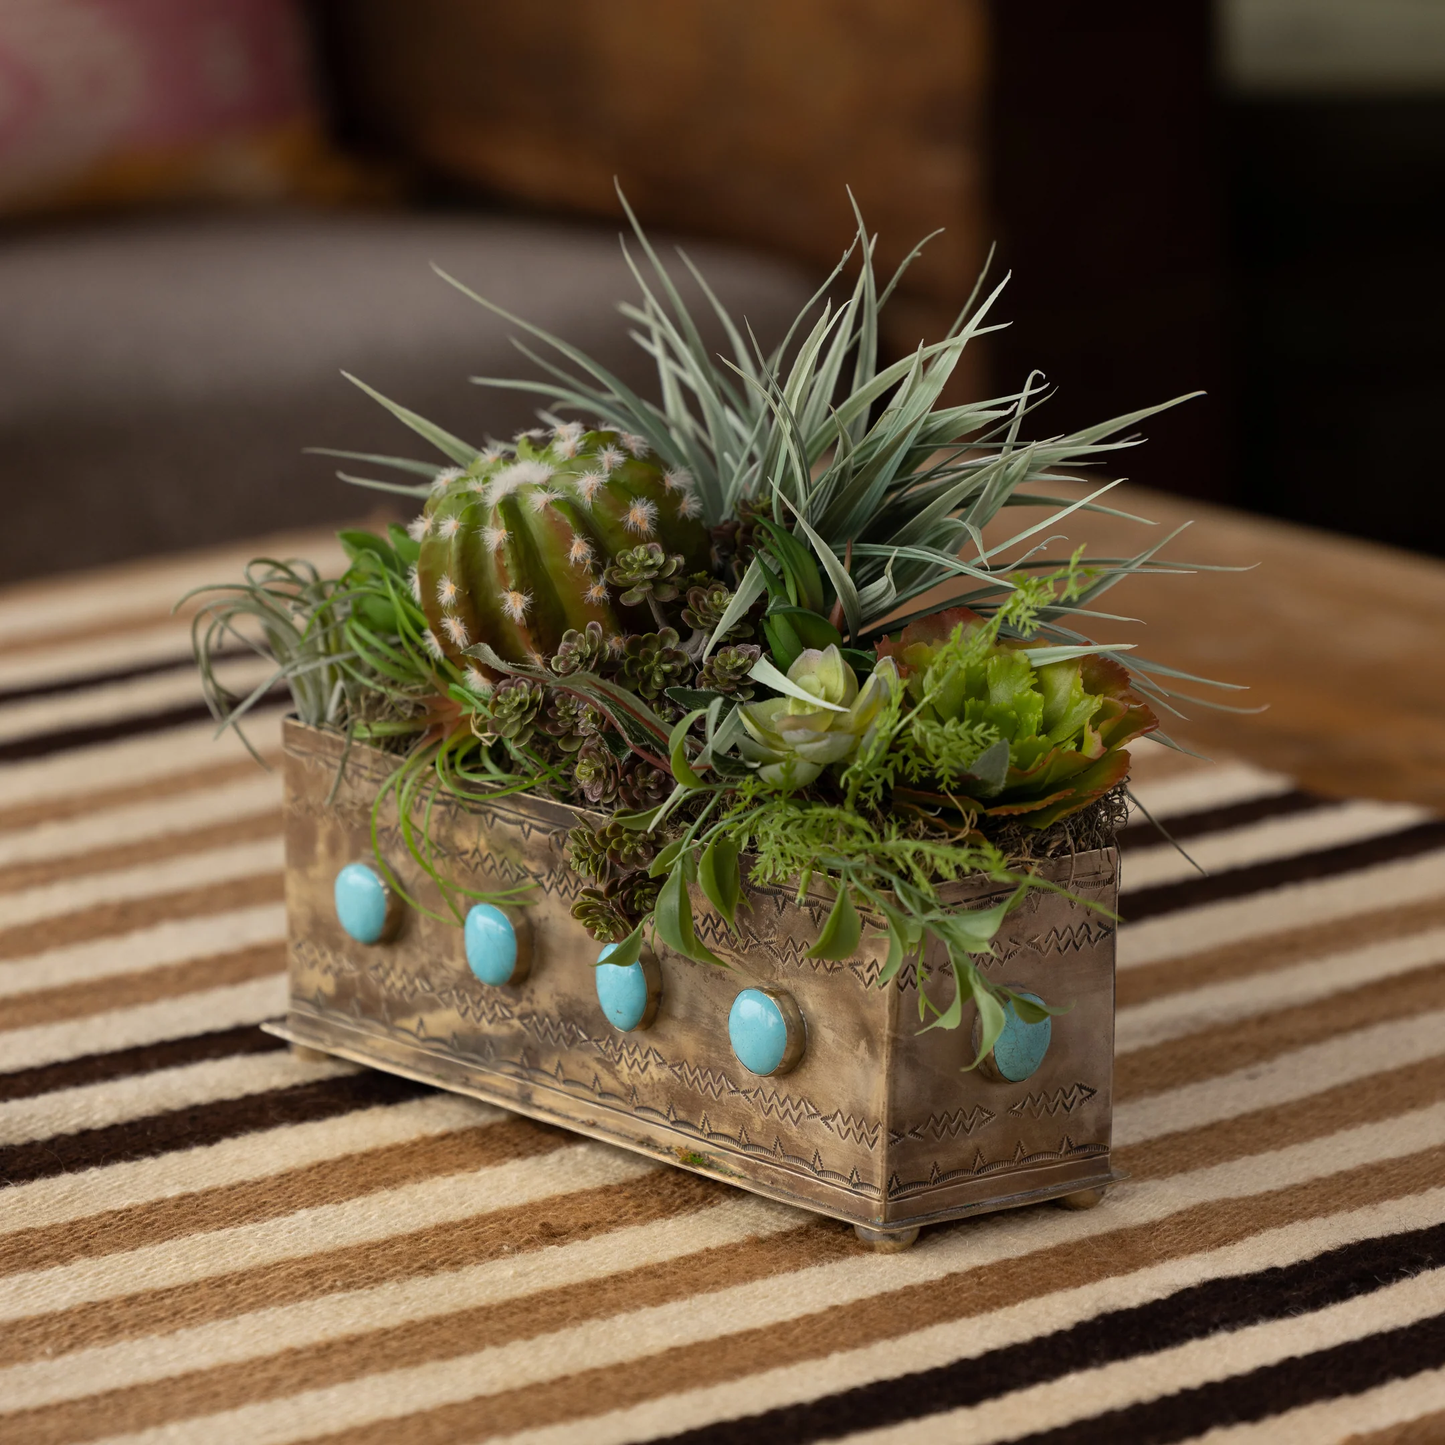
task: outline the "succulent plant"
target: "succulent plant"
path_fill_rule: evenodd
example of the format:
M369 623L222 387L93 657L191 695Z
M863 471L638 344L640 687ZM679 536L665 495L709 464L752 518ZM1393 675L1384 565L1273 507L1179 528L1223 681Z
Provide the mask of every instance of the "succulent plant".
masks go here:
M524 745L530 740L547 699L546 690L541 684L521 677L508 677L495 685L490 694L488 706L490 715L489 731L519 746Z
M619 790L619 797L624 807L639 810L655 807L664 802L671 792L673 785L672 778L643 760L634 758L623 770Z
M593 938L600 942L619 942L632 932L635 924L626 910L614 897L609 897L603 888L584 887L570 909L572 916L582 924Z
M636 584L624 602L605 578L620 556L653 546L673 570L707 568L710 555L709 533L696 516L698 504L689 486L649 456L644 441L608 430L585 432L575 422L538 437L520 436L513 452L489 448L465 466L442 472L413 531L420 544L416 588L441 652L453 658L475 643L485 643L505 660L520 662L553 657L567 633L596 621L606 638L636 631L656 622Z
M597 707L570 694L558 691L552 693L540 725L563 752L576 753L589 738L600 736L606 726L606 719Z
M689 587L687 594L687 604L682 613L683 621L690 627L710 634L721 620L734 594L725 584L714 580ZM752 635L753 629L747 622L739 622L730 627L723 641L738 642Z
M724 645L709 656L699 671L697 681L700 688L718 692L745 702L753 697L756 690L749 678L749 673L761 655L761 647L755 644Z
M570 867L576 872L592 878L605 878L611 865L606 845L598 833L586 824L580 824L568 833L568 859Z
M679 635L673 628L664 628L657 632L632 635L627 638L618 657L618 680L643 697L650 700L660 697L667 687L682 684L691 677L695 666L686 652L681 649Z
M1153 711L1130 688L1128 671L1110 658L1094 654L1034 665L1023 642L989 640L983 618L957 607L922 619L877 647L880 655L901 664L910 700L917 706L907 740L907 774L918 786L896 788L896 799L936 807L955 807L961 802L985 817L1013 816L1039 829L1085 806L1124 779L1130 766L1126 744L1159 726Z
M664 880L650 878L645 871L638 870L611 880L601 888L591 887L582 889L571 910L572 916L582 923L597 941L610 942L620 941L633 931L638 921L654 907Z
M631 871L648 867L658 850L658 841L654 834L626 828L618 822L606 824L595 836L606 860L612 867L622 871Z
M588 738L577 752L572 774L574 782L590 803L601 805L612 805L617 798L621 780L619 761L602 738Z
M648 542L619 552L602 575L607 584L620 590L619 601L623 606L634 607L646 603L671 601L679 594L675 577L682 570L685 560L681 554L668 554L657 542Z
M898 682L897 667L889 657L881 660L860 691L856 675L834 644L823 650L807 649L794 661L787 678L825 705L821 707L789 695L743 706L740 714L748 736L738 746L748 760L759 765L758 778L771 785L791 789L811 784L827 766L849 760Z
M599 622L589 621L584 629L569 629L563 636L550 664L553 671L562 677L578 670L600 673L616 656Z

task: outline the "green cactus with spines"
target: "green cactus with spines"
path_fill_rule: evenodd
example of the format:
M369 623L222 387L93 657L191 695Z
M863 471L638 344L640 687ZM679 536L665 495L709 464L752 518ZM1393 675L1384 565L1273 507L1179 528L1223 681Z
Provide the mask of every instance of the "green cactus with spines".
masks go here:
M688 477L661 465L641 439L611 430L584 431L579 423L567 423L544 433L519 436L513 450L491 448L469 466L443 472L412 532L420 542L416 590L441 653L456 658L475 643L485 643L506 661L521 662L551 659L566 633L597 622L607 639L655 629L659 622L645 595L626 603L605 575L619 555L653 542L685 572L708 568L711 542Z

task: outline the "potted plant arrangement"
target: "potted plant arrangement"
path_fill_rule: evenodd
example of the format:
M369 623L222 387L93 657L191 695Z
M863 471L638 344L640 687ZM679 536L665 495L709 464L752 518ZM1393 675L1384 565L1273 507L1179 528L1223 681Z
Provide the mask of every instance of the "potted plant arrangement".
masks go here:
M568 343L501 312L542 346L539 380L478 380L538 394L542 427L478 447L371 393L438 455L433 461L333 452L395 479L342 475L420 507L410 526L340 534L351 565L335 578L299 562L259 561L197 614L196 651L217 718L236 724L277 680L290 684L296 713L285 725L290 1008L280 1032L295 1044L424 1079L844 1220L882 1248L910 1243L921 1223L1053 1197L1083 1207L1108 1185L1113 1034L1113 928L1129 743L1156 730L1177 674L1081 635L1101 596L1129 574L1159 568L1158 549L1103 562L1057 547L1061 523L1102 505L1110 483L1067 501L1054 484L1107 457L1156 406L1068 436L1022 440L1039 385L980 404L943 404L944 388L999 292L974 296L947 337L887 366L878 361L878 315L893 287L875 282L872 239L860 223L856 242L781 345L766 356L692 271L731 354L713 355L668 272L639 228L641 305L621 307L658 367L658 399L644 398ZM275 677L242 700L218 683L213 660L237 637L276 660Z

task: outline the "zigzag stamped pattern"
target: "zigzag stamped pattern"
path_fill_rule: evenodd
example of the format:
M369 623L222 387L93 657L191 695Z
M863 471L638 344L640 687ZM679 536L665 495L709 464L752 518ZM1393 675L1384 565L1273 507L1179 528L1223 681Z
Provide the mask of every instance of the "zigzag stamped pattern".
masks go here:
M1018 1118L1026 1113L1039 1120L1046 1113L1052 1116L1062 1113L1069 1113L1096 1095L1097 1090L1082 1083L1076 1083L1066 1088L1061 1088L1052 1092L1032 1091L1009 1107L1008 1114Z

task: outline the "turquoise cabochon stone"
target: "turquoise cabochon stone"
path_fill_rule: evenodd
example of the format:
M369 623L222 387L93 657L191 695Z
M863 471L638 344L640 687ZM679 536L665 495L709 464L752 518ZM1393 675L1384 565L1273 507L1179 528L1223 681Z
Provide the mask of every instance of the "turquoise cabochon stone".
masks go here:
M1052 1019L1046 1018L1038 1023L1027 1023L1020 1019L1011 1001L1005 1007L1005 1025L993 1051L994 1064L1003 1078L1012 1082L1020 1082L1031 1076L1041 1065L1051 1042ZM1019 990L1021 996L1034 1002L1043 1003L1037 995Z
M730 1041L735 1056L751 1072L758 1075L773 1074L782 1063L788 1044L787 1020L777 1002L761 990L750 988L742 991L736 996L730 1011L728 1025Z
M604 961L616 948L616 944L608 944L601 951L594 972L597 997L604 1015L613 1026L622 1031L631 1031L638 1028L646 1014L649 1000L648 984L641 961L625 966L612 965Z
M376 871L363 863L350 863L339 870L334 883L334 899L338 920L347 934L360 943L369 945L378 942L386 931L389 899L388 889Z
M465 952L470 970L483 983L498 986L510 983L516 970L518 954L517 936L512 922L502 910L491 904L478 903L469 910L464 925Z

